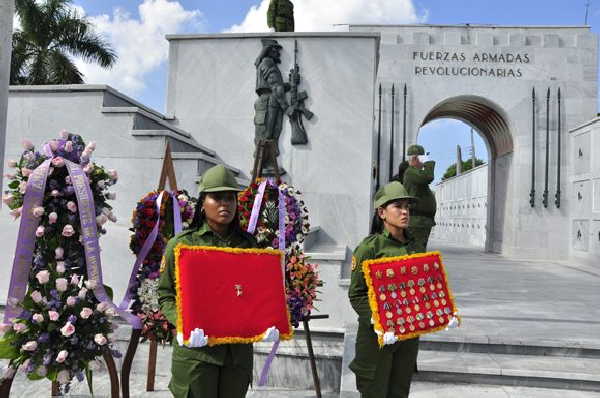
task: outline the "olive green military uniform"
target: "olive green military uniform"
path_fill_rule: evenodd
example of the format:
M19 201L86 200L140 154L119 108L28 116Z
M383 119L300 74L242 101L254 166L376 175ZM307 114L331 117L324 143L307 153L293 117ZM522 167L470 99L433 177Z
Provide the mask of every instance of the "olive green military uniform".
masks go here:
M241 398L245 396L252 378L253 360L253 348L251 344L226 344L209 347L189 348L174 342L172 358L172 375L169 388L175 398ZM161 267L161 275L158 289L161 311L174 326L177 321L174 248L178 244L241 248L253 248L257 246L254 236L239 230L231 232L226 238L215 233L205 221L196 231L188 230L175 236L168 242ZM199 188L201 192L240 191L232 173L221 165L209 169L203 174Z
M349 368L355 373L357 386L362 398L408 398L411 380L415 368L418 350L418 339L411 339L399 342L379 348L376 334L371 323L371 311L368 300L368 291L362 268L362 261L378 258L400 256L414 253L414 241L400 242L395 239L386 230L383 233L372 235L363 240L355 250L353 256L353 267L349 292L350 303L358 315L359 322L356 343L356 355Z
M384 228L383 232L371 235L364 239L353 252L351 281L349 289L349 297L351 305L358 315L358 327L354 359L350 365L350 369L355 373L357 386L362 398L408 398L413 373L416 368L416 362L418 351L418 338L401 341L379 348L376 334L371 323L372 315L368 299L368 289L361 264L366 260L407 255L416 252L415 242L409 234L405 234L407 240L403 242L398 241ZM374 207L378 208L396 199L407 199L414 201L400 182L394 181L381 188L375 195Z
M294 14L293 9L294 7L292 2L288 0L270 0L270 2L267 13L267 23L269 28L275 28L275 32L294 32L295 27L294 24Z
M419 248L419 251L425 252L427 249L427 245L431 230L435 224L434 218L436 213L437 205L434 193L429 189L429 184L433 181L434 177L435 161L426 161L422 170L412 166L409 166L404 173L403 183L409 194L418 198L418 200L411 212L409 227L409 231L414 238ZM414 145L408 148L408 155L424 155L424 150L422 146L418 145Z
M190 348L174 343L172 359L172 377L169 387L175 398L229 398L244 397L252 377L253 357L252 344L229 344L197 348ZM198 231L187 231L177 235L168 242L164 259L164 267L162 271L158 291L161 310L168 320L175 325L177 320L175 278L174 248L179 243L190 245L243 248L251 248L256 247L256 243L252 235L241 232L234 232L226 238L222 238L211 230L205 222Z

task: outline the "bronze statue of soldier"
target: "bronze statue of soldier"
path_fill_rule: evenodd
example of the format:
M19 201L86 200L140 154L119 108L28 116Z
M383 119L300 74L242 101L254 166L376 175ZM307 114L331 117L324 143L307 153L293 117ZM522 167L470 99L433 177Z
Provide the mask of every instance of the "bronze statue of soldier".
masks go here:
M273 28L277 32L294 32L295 28L294 17L294 7L292 2L288 0L270 0L270 1L267 13L267 23L269 28Z
M278 65L281 61L280 52L282 48L275 39L262 39L262 50L255 62L256 70L256 94L260 97L254 102L255 114L254 120L255 128L255 145L268 144L275 152L272 156L264 159L262 175L273 175L276 168L275 162L279 154L278 141L282 130L284 113L291 114L294 110L287 101L286 94L290 89L290 84L284 81Z

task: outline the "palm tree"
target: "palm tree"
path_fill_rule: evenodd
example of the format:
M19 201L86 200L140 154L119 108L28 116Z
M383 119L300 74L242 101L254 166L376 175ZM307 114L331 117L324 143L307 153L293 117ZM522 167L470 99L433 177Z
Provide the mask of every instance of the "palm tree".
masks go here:
M19 85L28 84L34 85L53 84L78 84L83 83L83 76L73 62L73 57L79 57L88 62L95 62L105 68L109 68L113 66L117 58L116 54L109 44L93 31L93 26L86 18L78 15L77 11L70 7L71 0L15 0L16 12L20 19L21 28L13 33L12 42L13 46L11 62L10 83Z

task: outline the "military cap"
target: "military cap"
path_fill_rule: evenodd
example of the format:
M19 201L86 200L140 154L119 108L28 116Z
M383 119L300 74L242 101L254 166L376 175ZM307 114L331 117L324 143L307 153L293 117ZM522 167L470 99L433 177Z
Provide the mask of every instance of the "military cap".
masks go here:
M276 40L272 39L261 39L261 40L263 47L263 48L270 47L276 47L280 49L282 49L282 47Z
M222 165L217 165L206 170L201 177L199 185L199 193L208 192L231 191L241 191L232 172Z
M408 148L407 153L407 155L411 156L414 155L425 155L425 150L423 146L419 145L412 145Z
M374 202L374 207L376 208L381 207L387 203L391 201L402 199L407 199L411 201L415 201L418 199L415 197L410 195L403 185L398 181L394 181L385 185L378 190L375 195Z

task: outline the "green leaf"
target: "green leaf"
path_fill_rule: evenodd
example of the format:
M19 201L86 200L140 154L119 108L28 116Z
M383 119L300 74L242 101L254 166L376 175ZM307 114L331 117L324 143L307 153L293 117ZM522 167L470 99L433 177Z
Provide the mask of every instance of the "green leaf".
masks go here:
M113 300L113 289L109 286L107 285L103 285L106 292L111 301Z
M46 377L51 381L56 381L56 379L58 372L56 369L50 369Z
M90 393L92 396L94 395L93 390L93 371L88 368L86 368L85 373L85 375L88 386Z
M5 359L13 359L17 357L19 353L17 349L11 344L13 340L11 339L3 338L0 342L0 358Z
M41 376L36 373L37 372L30 372L32 373L28 373L27 376L28 379L33 381L40 380L45 378L45 376Z
M19 181L15 180L11 181L8 185L8 187L11 189L16 189L18 188L20 184Z

